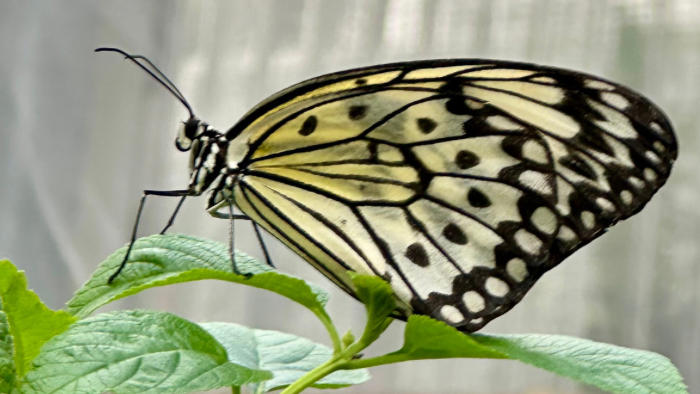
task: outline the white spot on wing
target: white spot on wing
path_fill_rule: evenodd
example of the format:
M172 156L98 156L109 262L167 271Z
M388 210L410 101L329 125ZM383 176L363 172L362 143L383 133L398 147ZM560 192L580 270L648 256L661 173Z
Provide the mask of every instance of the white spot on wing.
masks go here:
M573 187L569 183L565 181L560 177L556 177L557 193L557 203L556 208L560 215L565 216L569 214L572 208L569 205L569 197L574 191Z
M499 68L491 69L472 71L468 71L460 75L462 76L472 78L479 78L502 79L521 78L529 76L536 73L536 71L526 70L513 69Z
M506 295L509 291L509 286L503 281L497 278L493 277L489 277L485 283L485 288L488 293L496 297L502 297Z
M440 315L449 323L455 324L460 322L464 320L464 316L462 314L458 309L451 305L444 305L440 310Z
M483 297L475 291L467 291L463 296L462 300L465 306L469 312L474 313L478 313L482 311L485 307L485 301Z
M467 106L471 109L475 110L479 110L483 108L485 104L477 101L466 99L465 102Z
M531 233L524 229L520 229L515 233L514 238L518 246L524 251L530 254L538 254L543 245L541 240Z
M583 211L581 214L581 221L583 225L586 229L592 229L595 225L595 216L592 212L588 211Z
M540 143L533 139L529 139L522 146L522 156L530 160L541 164L545 164L549 163L549 158L546 149Z
M665 130L656 122L651 122L649 125L651 129L655 131L656 133L660 135L664 135L665 134Z
M558 82L554 79L550 77L535 77L530 79L531 81L544 83L555 84Z
M629 106L630 102L623 96L617 93L611 92L601 92L601 99L608 104L618 109L623 110Z
M624 190L620 192L620 197L623 203L627 205L630 205L633 200L633 195L630 191L626 190Z
M660 141L656 141L653 143L653 147L659 152L663 152L665 150L665 146Z
M656 180L657 176L655 172L655 171L650 168L646 168L643 172L645 179L651 182Z
M557 233L557 238L567 242L572 241L577 237L574 231L569 228L569 227L565 226L561 226L558 235Z
M518 258L514 258L507 262L506 268L507 274L517 282L522 282L529 274L526 263L522 259Z
M536 191L542 194L552 194L553 190L545 175L545 174L531 170L527 170L520 173L519 180L522 185L526 187Z
M483 89L483 88L467 86L463 89L465 95L477 98L503 110L518 119L561 138L569 138L573 137L580 132L581 128L580 124L571 117L561 111L542 104L519 97L509 93Z
M487 118L487 123L493 127L499 130L519 130L523 128L522 126L516 123L504 116L497 115L495 116L491 116Z
M549 208L543 206L536 209L533 213L531 217L532 224L539 230L547 234L553 234L557 227L557 219L555 215Z
M564 92L561 88L554 86L544 85L523 81L475 81L471 83L479 86L483 86L504 91L508 91L535 100L548 104L555 105L561 103L565 97Z
M613 203L606 199L599 196L596 200L596 204L602 209L608 211L614 211L615 207Z
M601 90L612 90L615 88L614 86L602 81L590 79L589 79L584 82L584 86L589 88Z
M660 159L654 152L650 151L646 151L645 153L645 157L650 161L655 164L656 164L660 163Z
M629 181L635 188L640 189L644 187L645 186L644 182L640 179L636 177L631 177L630 176Z
M594 123L609 133L617 137L627 139L636 138L638 135L631 124L629 118L623 114L615 110L601 104L593 100L589 99L587 101L590 106L602 114L606 119L606 121L596 120Z

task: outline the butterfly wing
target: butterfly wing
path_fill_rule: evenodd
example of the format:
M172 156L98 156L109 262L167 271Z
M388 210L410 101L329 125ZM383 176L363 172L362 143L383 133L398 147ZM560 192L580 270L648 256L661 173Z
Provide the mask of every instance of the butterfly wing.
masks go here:
M667 179L678 149L672 129L664 114L646 98L624 87L587 74L529 64L481 60L448 60L402 63L340 72L304 82L278 93L256 107L226 134L228 139L249 149L239 166L244 169L234 190L237 206L350 294L354 292L346 270L381 276L393 286L399 306L396 313L404 317L416 313L432 316L466 331L475 331L516 305L541 275L617 222L638 212Z

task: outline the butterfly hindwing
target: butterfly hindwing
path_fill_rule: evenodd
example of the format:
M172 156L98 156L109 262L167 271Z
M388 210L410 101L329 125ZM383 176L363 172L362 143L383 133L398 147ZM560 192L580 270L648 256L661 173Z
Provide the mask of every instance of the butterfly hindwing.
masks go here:
M492 61L452 60L402 63L341 72L307 81L281 92L257 106L227 133L227 138L247 148L234 194L239 208L352 295L353 291L345 270L380 276L391 283L399 302L398 315L417 313L433 316L466 331L474 331L515 306L541 275L612 225L640 210L668 177L677 149L672 129L662 112L644 97L624 87L581 73L527 64Z

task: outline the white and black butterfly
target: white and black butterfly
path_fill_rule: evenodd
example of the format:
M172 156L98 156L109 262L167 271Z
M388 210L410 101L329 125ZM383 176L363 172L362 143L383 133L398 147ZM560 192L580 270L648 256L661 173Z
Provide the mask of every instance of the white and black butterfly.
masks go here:
M191 112L175 142L181 151L190 150L191 179L187 190L145 194L196 196L209 191L207 210L216 217L233 218L234 203L246 216L278 238L349 294L355 293L347 271L379 276L391 284L399 306L395 314L404 318L413 313L431 316L471 333L512 308L544 273L617 222L638 212L667 180L678 149L670 122L652 102L626 87L583 73L530 64L489 60L437 60L397 63L338 72L306 81L275 94L255 107L224 134L196 118L181 93L148 60L113 49L101 49L120 52L154 75L140 60L146 61L162 78L155 77L181 100Z

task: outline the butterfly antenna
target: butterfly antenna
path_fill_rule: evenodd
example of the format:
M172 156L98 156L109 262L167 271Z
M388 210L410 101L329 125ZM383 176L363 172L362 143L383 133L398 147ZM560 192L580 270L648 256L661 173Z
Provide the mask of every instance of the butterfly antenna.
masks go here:
M161 71L147 58L141 55L132 55L133 58L142 60L148 63L151 68L156 71L161 78L174 90L181 99L185 101L184 96L174 83Z
M140 55L131 55L117 48L102 47L95 49L95 52L114 52L119 53L125 56L125 58L131 60L155 79L180 101L185 106L189 113L191 118L195 117L192 108L177 87L148 59ZM139 60L145 61L155 72L155 73L150 69L142 64Z

